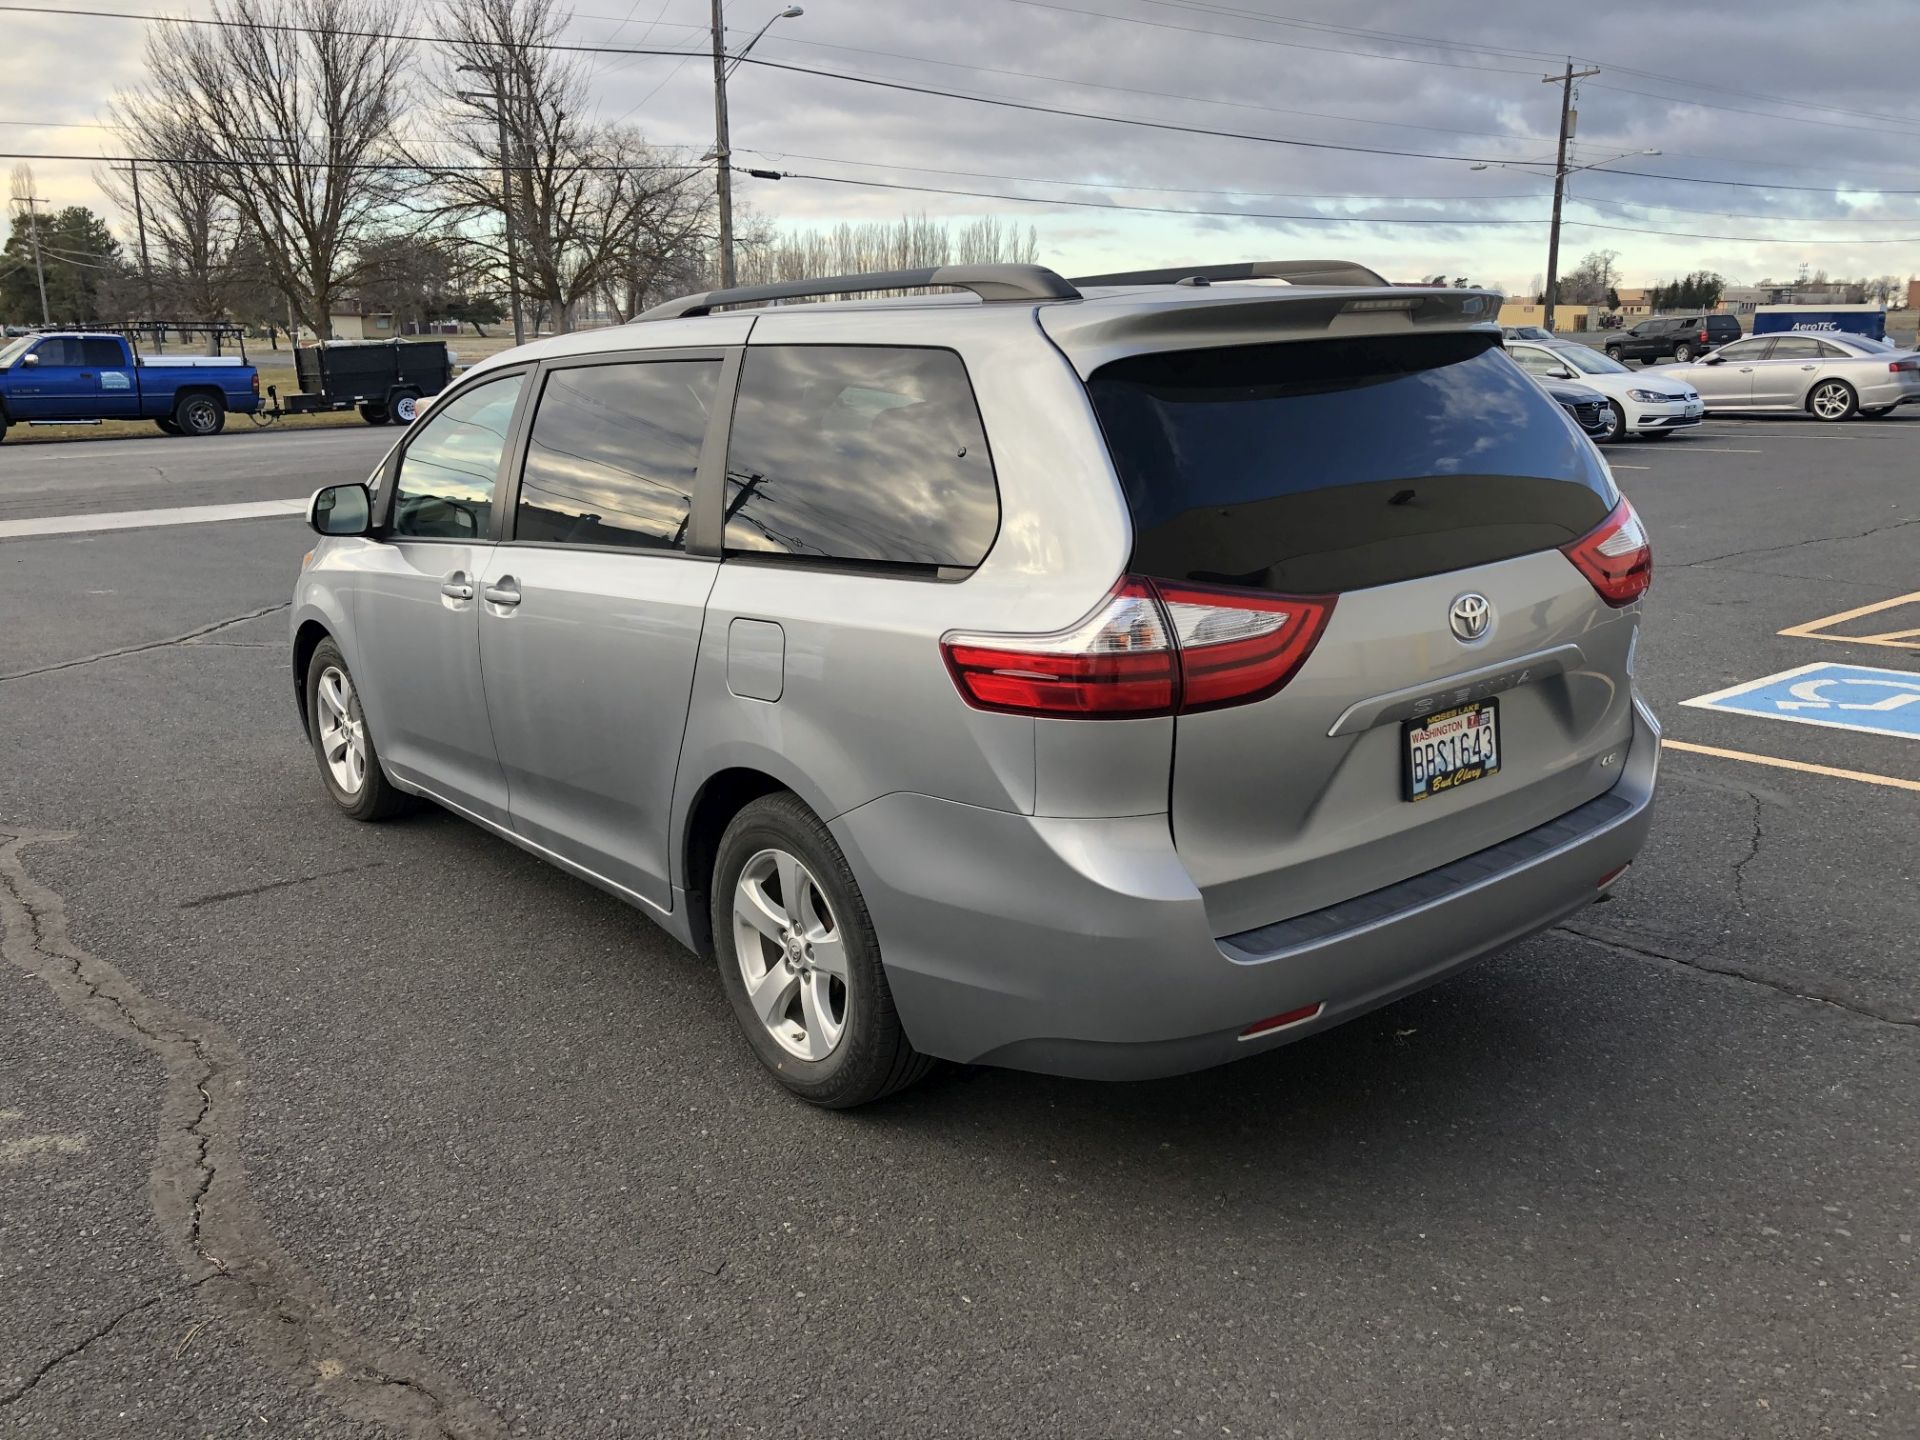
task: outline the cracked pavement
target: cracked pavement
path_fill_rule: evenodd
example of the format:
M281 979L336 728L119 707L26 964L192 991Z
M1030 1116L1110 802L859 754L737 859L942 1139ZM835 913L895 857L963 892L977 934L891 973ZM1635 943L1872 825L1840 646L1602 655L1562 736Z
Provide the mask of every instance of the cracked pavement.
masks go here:
M757 1073L709 970L627 908L440 812L365 828L330 814L294 723L280 612L307 534L290 520L0 543L0 924L0 1437L858 1435L1906 1437L1920 1432L1920 1321L1913 1302L1920 1209L1920 907L1911 794L1670 752L1651 845L1608 901L1431 991L1275 1055L1178 1081L1110 1087L991 1071L948 1071L893 1102L849 1116L798 1107ZM1920 419L1848 426L1834 442L1771 445L1765 425L1739 432L1764 455L1686 454L1691 437L1608 452L1654 531L1657 566L1640 676L1674 738L1920 779L1920 746L1680 708L1680 699L1824 657L1920 669L1920 656L1778 637L1782 627L1915 587L1908 549ZM363 473L370 458L314 445L287 493ZM255 498L238 486L178 503Z

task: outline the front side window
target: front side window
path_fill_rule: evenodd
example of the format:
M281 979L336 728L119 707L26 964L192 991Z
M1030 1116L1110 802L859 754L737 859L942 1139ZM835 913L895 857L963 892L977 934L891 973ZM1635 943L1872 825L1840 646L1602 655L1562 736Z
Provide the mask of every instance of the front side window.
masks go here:
M1530 346L1515 347L1511 353L1518 364L1530 374L1545 377L1565 376L1567 368L1554 353Z
M551 372L543 387L529 442L515 520L516 541L648 549L684 549L696 470L718 383L719 360L642 362L566 368Z
M1749 363L1766 357L1767 352L1775 342L1770 337L1745 340L1729 344L1717 350L1714 354L1723 361L1738 361L1742 363Z
M501 459L524 375L516 374L482 383L433 408L403 453L397 478L390 533L400 537L483 540L489 536L492 504Z
M41 342L35 353L40 368L77 368L82 362L80 341L65 337L55 337Z
M998 496L986 440L965 368L957 354L941 349L846 346L758 346L747 350L734 415L727 467L725 544L728 551L837 560L856 564L971 568L983 560L998 530Z

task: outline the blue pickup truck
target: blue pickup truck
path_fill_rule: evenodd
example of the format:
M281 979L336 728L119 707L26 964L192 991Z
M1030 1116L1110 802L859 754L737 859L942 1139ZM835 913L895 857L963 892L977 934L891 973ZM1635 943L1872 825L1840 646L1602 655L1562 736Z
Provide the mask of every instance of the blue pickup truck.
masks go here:
M208 436L221 433L229 413L252 413L261 405L258 371L241 357L141 357L120 335L82 333L31 334L0 344L0 440L10 425L34 423L85 424L108 420L150 420L169 435Z

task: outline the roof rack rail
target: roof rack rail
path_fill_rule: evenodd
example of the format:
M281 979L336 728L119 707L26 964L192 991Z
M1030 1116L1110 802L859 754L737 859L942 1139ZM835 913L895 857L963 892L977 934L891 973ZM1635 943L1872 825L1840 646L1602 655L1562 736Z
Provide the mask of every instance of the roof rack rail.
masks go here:
M1387 286L1391 283L1375 271L1354 262L1334 260L1307 260L1299 261L1274 261L1179 267L1078 277L1069 283L1078 286L1146 286L1191 283L1204 284L1259 279L1284 279L1291 283L1336 286Z
M641 321L706 316L717 307L888 290L948 287L970 290L986 302L1080 299L1080 291L1054 271L1038 265L984 264L944 266L826 277L710 291L685 296L656 305L635 318Z

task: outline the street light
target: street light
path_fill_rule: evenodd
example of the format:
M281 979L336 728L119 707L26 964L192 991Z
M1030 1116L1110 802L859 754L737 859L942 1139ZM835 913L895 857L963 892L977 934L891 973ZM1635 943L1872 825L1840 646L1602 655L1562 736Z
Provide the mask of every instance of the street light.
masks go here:
M516 346L525 342L520 288L514 236L512 175L506 118L505 78L503 68L496 65L466 63L455 67L458 72L488 74L494 82L493 99L497 126L502 186L503 235L508 273L510 305ZM484 97L461 91L460 98L475 101Z
M805 13L801 6L790 6L770 18L736 56L729 57L725 50L724 0L711 0L711 40L715 94L715 144L711 153L715 163L719 238L720 283L722 289L733 287L736 279L733 248L729 128L726 83L728 77L777 20L801 17Z

